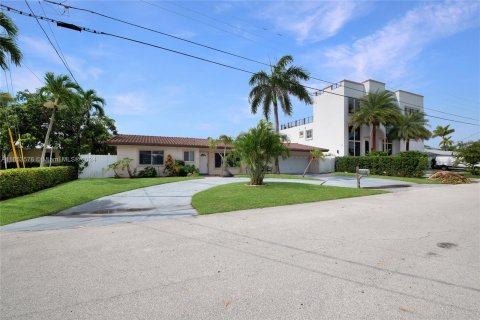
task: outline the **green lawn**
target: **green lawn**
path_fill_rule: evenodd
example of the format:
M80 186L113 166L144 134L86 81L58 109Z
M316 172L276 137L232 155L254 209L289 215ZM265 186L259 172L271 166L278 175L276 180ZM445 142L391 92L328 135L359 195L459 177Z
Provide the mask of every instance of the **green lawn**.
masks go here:
M269 178L288 179L294 179L313 180L319 180L321 179L307 177L303 177L299 175L281 174L267 174L266 173L265 178ZM250 178L250 176L245 174L238 174L240 175L235 175L235 177L241 177Z
M0 225L8 224L37 217L56 213L66 209L101 197L134 189L167 183L192 179L196 178L174 177L163 177L161 178L147 178L125 179L104 178L92 179L81 179L69 182L47 189L20 197L0 201Z
M285 182L273 182L263 186L249 186L244 183L236 183L218 186L201 192L194 195L192 203L200 214L206 214L239 210L277 206L336 199L363 196L385 193L385 191L324 186Z
M366 176L370 178L375 178L386 179L395 180L413 183L422 184L441 184L441 182L427 179L427 178L402 177L391 176L373 175L372 175ZM355 176L355 174L353 173L340 172L336 172L331 174L342 176Z

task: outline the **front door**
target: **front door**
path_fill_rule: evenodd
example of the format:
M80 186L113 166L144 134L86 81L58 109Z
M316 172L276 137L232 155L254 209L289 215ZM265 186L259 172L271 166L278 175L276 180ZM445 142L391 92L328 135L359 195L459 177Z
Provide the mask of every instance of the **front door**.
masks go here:
M200 174L208 174L208 153L204 152L202 152L200 153L199 166L199 170Z

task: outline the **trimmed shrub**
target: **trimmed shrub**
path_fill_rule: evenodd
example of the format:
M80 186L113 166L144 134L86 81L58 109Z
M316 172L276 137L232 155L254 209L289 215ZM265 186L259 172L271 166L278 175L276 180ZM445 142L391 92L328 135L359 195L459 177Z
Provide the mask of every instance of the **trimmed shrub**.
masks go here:
M336 158L335 167L336 172L346 172L355 173L357 164L361 169L370 169L370 174L390 176L411 177L423 177L428 166L428 159L426 155L422 153L414 151L410 151L408 152L403 152L394 156L369 156L353 157L349 156Z
M139 172L138 177L144 178L155 177L157 176L157 172L155 168L150 166L149 166L147 167L146 167L142 170Z
M10 169L0 171L0 200L11 198L35 192L44 189L49 188L62 183L77 179L77 171L75 167L69 166L59 166L57 167L31 168L23 169Z

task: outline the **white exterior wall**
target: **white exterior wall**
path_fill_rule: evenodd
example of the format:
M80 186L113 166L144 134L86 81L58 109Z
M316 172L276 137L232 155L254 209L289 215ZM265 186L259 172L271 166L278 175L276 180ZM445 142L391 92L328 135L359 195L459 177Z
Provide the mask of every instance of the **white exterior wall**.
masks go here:
M125 145L118 145L117 148L117 156L119 160L125 157L131 158L133 160L130 166L132 171L136 169L138 172L149 166L154 167L157 171L157 175L163 175L164 165L143 165L139 164L139 151L164 151L164 163L168 155L172 156L174 160L183 160L183 151L194 151L194 161L186 161L185 164L191 165L195 165L195 167L199 168L199 157L200 155L199 148L175 147L149 146ZM121 176L128 176L127 171L121 173Z
M361 83L347 80L343 80L338 87L331 86L324 89L325 92L314 97L313 114L313 123L301 126L289 128L280 132L288 135L290 141L316 147L328 148L329 152L337 156L344 156L349 154L348 150L349 136L348 128L351 116L348 112L348 97L359 99L369 92L375 92L385 90L385 83L373 80L367 80ZM416 108L423 112L423 96L399 90L394 93L399 106L402 111L407 107ZM365 125L360 128L360 154L365 155L365 142L368 141L370 149L372 147L371 134L371 130L369 126ZM383 141L387 135L384 126L378 126L377 133L376 149L379 151L383 150ZM405 141L392 141L392 152L395 154L405 150ZM410 150L424 151L424 146L423 141L418 141L410 140ZM306 134L303 139L299 139L299 131L308 129L313 129L313 139L306 141ZM327 92L335 93L336 95Z

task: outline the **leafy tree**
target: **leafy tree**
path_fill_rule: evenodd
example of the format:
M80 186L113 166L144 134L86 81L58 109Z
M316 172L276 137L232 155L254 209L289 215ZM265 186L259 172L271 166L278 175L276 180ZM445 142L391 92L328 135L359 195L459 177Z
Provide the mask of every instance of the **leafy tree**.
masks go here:
M396 122L400 115L399 110L395 103L395 99L394 94L388 91L378 91L376 92L369 93L360 99L360 108L351 116L351 123L354 130L364 125L369 125L371 129L371 136L370 143L372 152L376 151L377 139L377 126L382 125L388 125Z
M19 66L21 62L22 58L22 54L16 42L16 38L18 33L18 29L11 19L4 13L0 11L0 67L4 70L8 70L7 58L16 65Z
M214 151L215 152L217 150L219 143L223 143L223 154L220 154L221 160L221 177L225 176L225 169L226 171L228 166L227 155L227 146L231 145L233 142L233 138L227 135L221 134L218 139L214 139L210 137L208 139L208 143L210 150Z
M107 171L113 170L114 172L115 178L120 178L118 171L119 167L122 171L127 170L129 177L129 178L133 178L134 174L131 170L130 165L133 160L133 159L126 157L123 158L115 162L108 165L104 170L104 172L109 172Z
M47 72L45 76L45 86L40 89L41 95L45 97L46 101L43 105L47 108L52 109L52 111L47 131L40 161L40 167L44 167L44 160L47 147L49 143L50 134L53 126L55 114L57 110L66 108L72 103L73 95L72 96L73 90L79 90L78 85L72 82L68 76L64 75L55 76L52 72Z
M304 69L296 65L289 66L294 60L291 55L284 55L277 63L271 67L271 73L269 74L264 71L256 72L250 79L249 84L253 87L249 95L249 101L251 105L251 113L256 114L260 105L265 118L268 122L271 111L271 106L273 105L275 130L278 134L279 130L278 108L279 104L284 114L291 116L292 112L292 103L290 97L291 95L308 105L312 105L313 101L305 87L301 85L300 81L308 81L310 77L309 73ZM279 173L278 158L275 161L275 171Z
M412 139L417 141L420 140L428 139L431 135L430 131L426 127L429 121L425 118L425 114L422 112L416 112L418 113L404 114L400 114L390 134L395 139L400 139L405 141L405 150L409 152L409 143Z
M456 130L452 128L450 128L450 125L442 126L438 125L433 131L433 133L432 138L439 137L441 137L441 140L439 144L442 150L448 150L448 146L449 147L453 145L453 141L451 140L451 136L448 135L452 134Z
M262 185L264 177L272 160L280 156L284 157L289 154L289 150L283 143L284 137L283 137L272 129L272 125L263 120L261 120L257 126L245 133L241 133L234 142L235 153L240 156L242 163L244 163L250 176L250 185Z
M459 143L457 150L456 157L457 161L466 165L469 169L471 173L475 175L479 173L478 167L480 164L480 140L475 142L463 143Z

